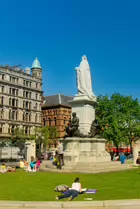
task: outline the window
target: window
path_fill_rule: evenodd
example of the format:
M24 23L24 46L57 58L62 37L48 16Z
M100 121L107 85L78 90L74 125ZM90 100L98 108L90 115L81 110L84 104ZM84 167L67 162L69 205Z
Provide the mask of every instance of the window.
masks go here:
M25 99L25 91L23 91L23 96Z
M18 120L18 112L16 112L16 120Z
M51 126L51 120L52 119L48 118L49 122L49 126Z
M37 123L37 113L35 116L35 123Z
M32 83L30 81L30 87L32 87Z
M35 110L37 110L37 102L35 105Z
M26 109L30 108L28 106L29 102L27 100L26 102L25 105L26 103L25 107Z
M16 107L18 107L18 98L16 101Z
M54 117L54 124L56 127L57 124L56 117Z
M36 88L38 88L38 83L36 83Z
M12 89L12 95L15 96L16 94L16 90L14 89Z
M0 116L1 120L3 118L3 114L4 112L2 108L0 111Z
M14 99L12 99L12 106L15 107L16 106L15 103L16 100Z
M9 118L11 121L11 110L9 110Z
M31 109L31 101L29 104L29 109Z
M11 131L10 126L8 129L8 132L10 135Z
M25 113L23 113L23 122L25 119Z
M11 106L11 97L9 100L9 106Z
M9 90L9 94L11 95L12 91L11 87Z
M26 112L25 119L28 123L28 113L27 114Z
M64 117L64 125L66 125L66 117Z
M18 96L18 88L16 91L16 95Z
M26 81L26 86L29 86L29 81Z
M26 81L24 79L23 84L24 86L26 82Z
M46 126L46 121L44 117L43 122L43 126Z
M28 134L28 127L25 127L25 134Z
M14 131L14 126L12 126L11 132L13 135Z
M12 120L15 120L15 111L12 111Z
M2 133L2 125L0 125L0 133Z
M2 86L2 93L4 93L4 86Z
M29 98L29 92L26 92L26 98Z
M25 101L23 101L23 108L25 108Z
M13 84L14 82L15 84L16 79L14 76L12 79Z
M4 97L2 95L1 99L1 103L3 106L4 102Z
M18 79L19 81L18 77L16 80L16 81L18 85Z
M12 81L12 77L10 75L10 83Z
M2 80L6 79L5 78L5 75L3 73L2 75Z
M32 95L30 91L29 96L31 100L31 97Z
M31 114L29 114L29 123L31 120Z

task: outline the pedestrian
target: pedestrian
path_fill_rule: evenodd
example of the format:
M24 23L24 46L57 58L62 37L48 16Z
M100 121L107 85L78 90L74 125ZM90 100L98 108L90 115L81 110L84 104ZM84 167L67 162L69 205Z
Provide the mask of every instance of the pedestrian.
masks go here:
M58 146L57 148L60 161L60 166L64 166L64 158L63 149L63 145L59 140L57 144L59 145Z
M62 195L56 197L56 200L59 200L64 198L68 198L69 202L70 201L77 197L82 190L82 188L79 177L77 177L74 181L72 185L72 188L67 191Z

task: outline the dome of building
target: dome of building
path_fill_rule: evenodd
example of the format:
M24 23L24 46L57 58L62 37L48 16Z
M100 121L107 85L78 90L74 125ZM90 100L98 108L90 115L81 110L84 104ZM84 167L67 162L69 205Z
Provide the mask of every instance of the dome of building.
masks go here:
M32 68L35 68L42 69L40 63L38 59L36 58L33 63L32 66Z

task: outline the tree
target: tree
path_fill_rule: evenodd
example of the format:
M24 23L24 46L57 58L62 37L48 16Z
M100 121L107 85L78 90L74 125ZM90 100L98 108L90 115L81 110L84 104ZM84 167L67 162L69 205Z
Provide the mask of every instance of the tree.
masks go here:
M57 132L56 127L49 127L45 126L47 127L36 128L35 131L35 136L36 144L37 144L39 148L39 152L41 152L41 150L42 144L45 149L48 144L52 144L57 138Z
M96 114L98 119L101 126L101 132L102 136L106 138L109 141L113 141L115 145L118 149L121 143L121 142L125 142L126 144L130 144L131 147L132 145L133 138L137 139L140 135L140 105L137 99L134 100L131 96L123 96L119 94L114 94L110 97L106 96L99 96L98 99L98 106L96 110Z

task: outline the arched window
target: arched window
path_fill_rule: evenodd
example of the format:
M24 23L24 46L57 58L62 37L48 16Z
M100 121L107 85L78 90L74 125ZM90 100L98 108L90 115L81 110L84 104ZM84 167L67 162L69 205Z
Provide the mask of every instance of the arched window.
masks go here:
M31 112L29 115L29 123L31 120Z
M26 100L26 104L25 108L28 109L29 107L28 106L29 102L27 101Z
M54 123L55 127L57 125L57 121L55 116L54 118Z
M12 120L15 120L15 111L12 111Z
M26 113L26 119L24 120L28 121L28 113Z
M9 100L9 106L11 106L11 97Z
M29 109L31 109L31 101L29 104Z
M16 113L16 120L18 120L18 110Z
M48 118L49 124L50 127L51 125L51 120L52 119Z
M37 123L37 113L35 116L35 123Z
M2 96L1 99L1 103L3 106L4 102L4 96Z
M12 102L12 106L15 107L16 105L16 101L13 97Z
M66 125L66 117L64 117L64 125Z
M16 101L16 107L18 107L18 98Z
M23 121L25 121L25 113L23 111Z
M44 117L43 120L43 126L46 126L46 121Z
M11 120L11 110L9 110L9 120Z

